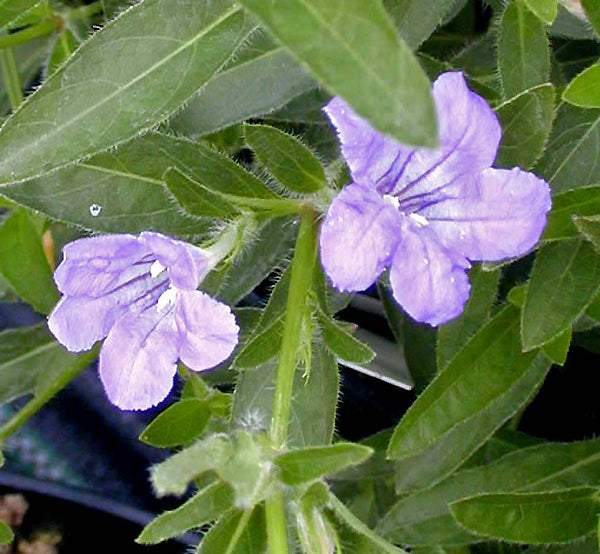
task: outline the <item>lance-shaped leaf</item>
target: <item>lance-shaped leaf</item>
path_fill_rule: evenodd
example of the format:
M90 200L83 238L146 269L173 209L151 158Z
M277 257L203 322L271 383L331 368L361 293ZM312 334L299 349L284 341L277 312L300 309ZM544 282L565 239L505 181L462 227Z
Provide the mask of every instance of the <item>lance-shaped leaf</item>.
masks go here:
M173 129L191 136L202 136L214 132L245 120L269 113L282 107L297 96L316 86L315 82L305 69L282 47L275 44L265 33L255 33L242 51L237 55L216 75L206 85L186 106L184 110L175 116L169 124Z
M358 518L333 494L329 493L328 504L334 516L342 525L347 527L353 534L358 536L358 543L353 551L365 554L369 552L375 552L383 554L406 554L405 551L389 543L373 531Z
M340 443L322 447L313 447L287 452L276 457L274 461L280 472L279 477L285 484L296 485L307 482L361 463L371 456L374 451L370 448L362 445L350 443Z
M36 326L7 330L0 333L0 403L4 403L35 390L40 375L45 372L49 374L73 362L78 357L68 352L54 341L45 324L41 324Z
M508 5L502 17L498 49L500 76L505 97L509 98L538 85L548 82L550 69L549 45L543 23L527 8L522 0L516 0Z
M495 163L497 167L511 167L518 166L525 169L532 167L543 152L547 140L551 131L554 114L554 87L550 84L544 84L525 91L496 108L496 112L501 122L503 133L501 145Z
M384 0L384 5L392 17L402 37L407 43L409 47L415 50L432 34L448 13L454 4L454 0Z
M548 243L540 248L536 257L527 289L525 305L522 311L521 331L524 350L530 350L549 342L568 329L579 316L583 314L600 289L598 277L600 270L600 256L589 242L583 239L568 239Z
M575 78L571 82L563 93L562 98L567 102L576 106L587 108L600 108L600 93L599 89L600 77L600 64L594 64L586 69Z
M251 511L232 510L216 523L203 537L198 547L197 554L260 554L265 553L267 542L264 507L257 506Z
M514 493L481 495L453 503L450 508L453 515L460 525L480 536L490 537L505 541L532 544L546 544L570 542L586 536L597 528L597 518L600 507L596 489L586 487L561 491L524 494Z
M451 516L448 506L453 502L482 493L513 492L537 492L584 486L597 486L600 482L600 440L596 440L571 443L549 443L517 450L487 465L461 471L430 489L417 492L398 501L379 523L377 529L382 535L391 540L409 544L436 544L459 545L468 544L477 540L475 536L461 528Z
M379 1L367 2L360 0L337 0L325 3L318 0L289 0L283 3L272 0L242 0L241 4L257 16L276 39L289 49L326 86L334 93L343 97L358 114L371 122L374 127L404 143L435 147L436 141L435 112L428 80L407 46L398 35L388 15Z
M116 151L99 154L84 162L24 183L3 188L2 193L13 200L43 212L53 218L100 232L126 232L135 233L150 229L177 236L207 236L211 226L209 219L189 216L176 205L164 184L166 178L183 201L191 202L190 212L194 213L193 206L194 195L186 194L185 179L192 180L192 191L197 192L195 184L199 183L208 198L215 199L217 193L234 192L242 196L276 197L263 183L225 156L202 144L155 132L118 147ZM223 197L205 214L214 216L235 211Z
M563 103L558 110L550 140L542 157L536 166L535 172L548 181L554 193L561 192L585 186L595 185L600 182L600 109L584 109Z
M581 0L581 4L588 19L588 20L594 29L596 36L600 37L600 4L594 0Z
M500 270L484 271L479 265L469 272L469 278L471 285L471 292L463 313L457 318L444 325L438 330L436 347L437 365L440 369L446 366L475 333L486 323L490 316L491 310L496 300L500 274Z
M332 438L335 421L335 410L338 398L339 378L336 361L328 349L317 343L313 343L310 373L305 376L301 370L296 371L294 382L294 392L291 410L288 445L297 448L330 444ZM232 421L239 425L261 429L268 429L271 417L278 360L274 358L259 366L241 373L237 382L234 398Z
M552 24L556 18L558 9L558 0L525 0L527 7L542 21L548 25Z
M409 490L431 485L447 476L472 454L512 415L530 399L542 382L550 364L544 357L533 352L522 353L519 334L519 310L508 305L480 330L437 376L431 384L410 408L396 429L389 445L388 456L398 460L396 479L397 490Z
M289 288L290 273L289 268L282 274L273 290L260 320L253 331L252 335L241 349L234 361L235 368L251 368L263 364L278 354L281 343L283 323Z
M553 204L552 209L549 213L546 227L542 236L542 241L547 241L578 237L579 233L574 221L574 217L589 216L593 216L600 215L600 186L592 186L572 190L556 195L553 199Z
M25 12L40 2L40 0L0 0L0 29L3 29L20 18Z
M94 35L9 118L0 131L0 183L5 184L25 180L96 153L135 136L170 115L211 78L232 55L249 32L249 24L244 13L229 0L147 0L134 6Z
M490 464L473 469L461 471L428 491L419 492L398 502L380 524L381 529L386 528L394 539L413 544L465 544L475 541L474 536L463 529L451 518L448 505L459 500L484 493L517 492L545 492L585 486L597 486L600 481L599 440L592 440L566 444L550 443L518 450Z
M202 490L178 508L164 513L151 521L143 530L135 541L142 544L155 544L182 534L191 529L200 527L217 519L233 506L234 495L229 485L218 483L213 483Z
M317 309L317 316L323 339L327 345L338 358L344 361L360 364L365 364L371 361L375 356L375 352L365 344L355 338L349 333L337 322L329 316L325 315L321 309Z
M188 443L197 438L205 428L211 415L211 411L207 401L194 398L190 398L178 402L172 405L156 417L144 430L140 435L139 439L144 442L153 446L166 448Z
M302 193L314 193L327 185L327 181L323 167L311 150L295 137L273 127L265 125L244 125L244 131L247 142L263 166L284 186L292 191Z
M58 301L59 296L53 281L51 269L45 256L42 244L42 238L37 227L27 212L23 210L17 210L4 221L0 227L0 272L12 289L24 300L30 304L39 312L47 314Z

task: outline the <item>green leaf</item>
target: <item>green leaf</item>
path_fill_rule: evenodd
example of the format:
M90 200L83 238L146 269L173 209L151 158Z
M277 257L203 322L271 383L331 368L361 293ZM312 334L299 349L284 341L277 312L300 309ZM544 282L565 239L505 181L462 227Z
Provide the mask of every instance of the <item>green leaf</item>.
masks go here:
M39 70L44 58L47 54L47 41L43 39L39 39L15 46L13 50L22 84L27 87L31 82L39 74ZM0 72L0 112L3 117L11 108L7 92L7 87L4 78L3 72Z
M0 183L7 184L28 179L99 152L149 129L175 111L216 73L235 51L248 34L249 25L242 11L229 0L147 0L142 4L135 5L94 35L16 111L0 130ZM171 14L166 25L164 17L165 12Z
M246 140L262 165L285 187L292 191L302 193L313 193L328 185L323 167L316 156L298 139L273 127L265 125L244 125L244 131Z
M253 331L252 335L240 350L234 361L234 367L239 368L251 368L262 364L277 355L281 344L283 323L289 288L290 272L289 267L281 276L274 288L260 320Z
M503 91L507 98L511 98L531 88L549 81L550 68L549 45L543 23L531 12L527 9L522 0L515 0L508 5L502 17L498 48L499 68Z
M585 108L600 108L600 94L599 90L600 80L600 64L594 64L586 69L575 78L570 83L562 95L563 100L571 104Z
M559 335L552 341L546 344L542 348L542 352L554 363L562 366L566 361L572 337L572 328L570 327Z
M319 309L317 315L323 338L327 346L331 349L335 356L346 362L352 362L358 364L365 364L371 361L375 357L375 353L372 349L355 338L333 319L325 314Z
M597 516L600 509L596 488L579 488L561 491L525 494L493 494L477 496L454 503L450 506L452 514L461 526L481 536L496 538L504 541L533 544L544 544L568 542L584 537L594 531L597 526Z
M553 199L552 209L548 215L548 219L544 233L542 237L542 241L547 241L570 238L576 238L580 235L574 219L580 219L580 216L593 216L600 215L600 186L591 186L572 190L556 195Z
M542 21L548 25L552 24L556 18L558 9L558 0L525 0L527 7Z
M226 463L232 454L232 445L226 437L220 436L211 436L179 452L165 461L153 467L151 471L151 479L158 496L173 494L180 495L184 493L192 480L203 473Z
M214 132L245 120L269 113L284 106L291 100L306 91L316 86L315 82L305 69L284 48L274 44L264 33L256 33L251 38L247 46L226 67L213 77L187 105L183 111L174 117L170 124L175 131L194 136L202 136Z
M328 504L336 518L341 523L349 528L356 534L360 536L361 550L353 550L361 554L367 554L371 552L375 552L383 554L407 554L405 551L389 543L374 532L368 527L349 510L334 494L330 493Z
M471 285L470 295L464 310L460 316L439 328L437 335L437 344L436 348L437 360L437 367L442 368L446 366L454 356L482 326L486 323L490 316L491 310L495 303L501 271L484 271L479 264L469 272L469 278Z
M198 547L197 554L265 554L267 543L265 517L263 506L256 506L251 513L234 510L216 523L202 539Z
M50 75L64 63L77 48L79 46L80 42L74 34L67 28L65 28L58 34L50 53L45 71L45 75Z
M227 267L219 274L213 271L202 283L202 289L226 303L234 306L243 298L250 293L288 258L293 248L297 227L295 218L273 218L259 225L251 237L246 240L243 251L236 258L231 265ZM209 285L212 276L217 278L219 282Z
M403 337L403 346L404 354L413 383L416 391L421 392L431 381L435 376L437 371L436 360L436 342L438 329L434 328L427 324L415 322L411 317L405 317L403 321L402 333ZM400 310L399 306L395 309Z
M24 300L30 304L39 312L45 314L49 313L59 299L59 295L54 285L51 270L43 250L41 235L28 213L23 210L16 210L0 225L0 272L15 292Z
M217 519L232 507L234 498L231 488L227 485L219 483L215 483L208 486L196 494L192 498L176 509L164 513L152 520L143 530L135 541L142 544L156 544L184 533L189 530L211 522Z
M596 36L600 37L600 4L594 0L581 0L581 5L587 17L589 22L592 26L595 32Z
M547 243L538 250L527 289L526 299L522 313L521 332L524 350L530 350L549 342L568 329L579 316L583 314L600 289L598 278L600 270L600 256L589 242L583 239L569 239Z
M467 459L510 417L530 399L542 382L550 365L543 356L534 352L522 353L519 335L519 310L509 305L501 311L480 330L438 375L407 412L395 430L389 445L388 456L398 460L396 478L397 490L407 490L431 485L445 477Z
M286 485L297 485L311 481L361 463L371 456L374 451L370 448L362 445L350 443L338 443L333 445L321 447L313 447L287 452L276 457L274 461L280 471L280 478Z
M310 374L305 378L300 369L296 373L294 383L294 394L292 403L288 445L297 448L330 444L333 434L335 419L335 410L338 398L339 380L337 364L328 349L317 343L313 343L312 360ZM258 367L242 372L238 378L234 399L232 420L236 425L265 430L269 428L273 402L275 381L278 361L274 358Z
M195 216L227 219L239 214L239 211L228 201L222 196L186 175L176 168L172 168L167 171L164 176L165 184L179 205L187 214Z
M138 438L142 441L156 447L166 448L180 445L190 442L199 436L206 426L211 415L210 407L206 401L197 399L185 399L172 405L154 419L144 430Z
M5 545L10 544L14 539L14 534L12 530L4 521L0 520L0 544Z
M600 214L595 216L587 217L574 217L573 221L580 233L595 246L596 250L600 249Z
M360 0L340 0L324 3L319 0L289 0L283 3L272 0L242 0L241 4L256 15L270 32L319 78L322 83L334 93L343 97L358 114L366 119L377 129L404 143L432 147L437 143L435 114L429 82L407 46L399 37L389 17L379 2L364 2Z
M598 161L600 157L600 110L594 109L583 109L564 103L559 107L554 124L551 138L543 155L536 167L535 172L549 182L554 193L561 192L600 183L600 165Z
M542 154L547 140L551 132L554 115L554 87L550 84L544 84L525 91L496 108L503 132L501 145L494 166L510 168L516 166L526 169L531 168Z
M437 544L462 545L474 542L478 539L460 527L451 516L448 506L453 502L479 494L506 492L544 492L567 488L585 486L598 486L600 482L600 439L569 443L548 443L517 450L489 464L461 471L430 489L421 491L400 499L377 526L377 531L390 540L410 544Z
M6 330L0 333L0 403L4 403L28 393L34 392L38 379L44 372L52 373L75 360L77 356L69 353L54 341L45 324L35 326Z
M20 18L25 12L40 2L40 0L0 0L0 29L3 29Z
M394 21L402 37L411 49L416 50L435 30L439 26L454 4L454 0L384 0L384 4Z
M171 167L177 167L195 177L196 168L200 161L196 143L161 134L150 134L119 147L116 151L100 154L82 163L25 183L2 188L1 194L15 201L40 211L53 218L98 232L121 233L136 233L150 229L174 236L208 236L210 223L183 214L174 204L164 184L163 176ZM93 206L100 208L100 212L92 210Z

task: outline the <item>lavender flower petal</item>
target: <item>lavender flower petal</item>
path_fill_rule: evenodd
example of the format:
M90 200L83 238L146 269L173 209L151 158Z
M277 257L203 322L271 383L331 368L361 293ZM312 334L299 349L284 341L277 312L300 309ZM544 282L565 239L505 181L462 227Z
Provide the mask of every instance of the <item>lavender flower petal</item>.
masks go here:
M426 227L419 227L406 216L402 225L402 238L395 252L390 273L390 279L394 297L398 302L413 319L436 326L451 320L462 312L469 295L470 287L465 270L470 267L469 263L440 244L431 230Z
M550 190L547 184L532 174L515 168L511 170L488 169L468 178L453 187L452 197L424 208L419 213L427 218L432 229L445 246L469 259L494 261L523 255L532 249L538 240L546 223L546 214L551 209Z
M207 369L215 366L229 357L237 343L239 330L234 317L228 306L213 299L205 293L198 291L180 291L178 300L175 310L175 319L180 338L180 346L179 355L182 361L189 368L196 371Z
M121 409L132 410L141 410L149 408L157 404L167 396L173 385L178 355L178 335L172 309L167 309L161 312L154 306L140 313L128 312L116 322L110 331L101 350L99 361L99 372L109 400Z
M433 94L437 112L440 141L440 148L433 150L423 148L415 149L409 161L402 169L402 174L397 176L394 188L382 192L397 195L400 200L409 199L413 196L439 190L444 186L454 182L463 175L478 172L491 166L495 158L501 137L501 128L496 116L484 99L469 90L461 72L450 72L440 76L433 85Z
M64 296L59 302L51 313L48 319L49 328L54 335L69 351L76 352L85 351L92 347L95 342L106 337L111 328L118 319L128 311L138 312L151 305L155 304L168 285L167 280L158 281L154 279L148 273L106 292L103 296L92 297L84 295ZM128 274L128 270L122 270L121 275Z
M72 295L84 294L88 296L100 296L117 285L123 273L136 268L135 264L151 252L141 244L136 237L129 235L108 235L104 236L80 239L66 245L63 250L63 260L54 273L54 278L58 288L63 294Z
M158 233L150 232L142 232L139 238L140 243L153 252L154 259L159 261L161 265L165 267L171 283L177 288L187 290L195 290L205 276L209 269L209 260L202 250L190 244L167 237Z
M367 289L389 264L399 239L400 221L396 207L370 188L356 184L349 184L332 202L322 226L320 236L320 252L322 264L333 283L338 289L355 291Z
M63 297L56 306L48 318L49 329L59 342L72 352L80 352L90 349L96 341L103 339L109 332L116 319L114 315L115 307L111 300L105 297L95 298L83 296L79 297Z
M413 150L374 130L365 120L361 118L339 97L334 97L326 107L325 111L336 128L341 142L342 153L350 169L354 181L366 185L374 187L379 181L388 186L398 174L392 168L401 167Z

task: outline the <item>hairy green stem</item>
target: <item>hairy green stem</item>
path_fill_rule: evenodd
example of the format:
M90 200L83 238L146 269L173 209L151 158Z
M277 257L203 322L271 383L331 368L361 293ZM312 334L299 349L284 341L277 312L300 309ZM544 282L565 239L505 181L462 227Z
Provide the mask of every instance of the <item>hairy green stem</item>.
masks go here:
M12 110L16 109L21 103L23 99L23 95L22 84L17 65L12 48L8 48L0 51L0 61L2 68L2 72L10 103Z
M291 275L277 375L271 424L271 438L275 447L280 448L284 446L287 439L294 381L298 359L298 351L300 346L302 325L305 315L307 299L310 292L311 282L317 249L317 231L314 211L308 207L304 207L301 216L301 222L291 269ZM283 491L279 490L265 501L268 542L270 554L288 554L287 527Z
M285 512L285 504L282 490L276 490L265 502L265 509L268 544L268 550L269 554L288 554L287 528L287 522Z
M20 410L6 423L0 429L0 444L13 434L24 424L85 369L98 355L99 345L89 352L79 355L75 363L67 370L60 373L53 382L38 394L38 393Z

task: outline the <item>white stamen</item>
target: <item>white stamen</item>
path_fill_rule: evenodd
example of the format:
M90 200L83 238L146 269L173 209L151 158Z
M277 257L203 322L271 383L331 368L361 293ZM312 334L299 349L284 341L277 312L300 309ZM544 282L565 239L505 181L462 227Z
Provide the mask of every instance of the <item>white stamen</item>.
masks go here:
M415 213L411 213L409 216L417 225L421 227L426 226L429 224L427 219L423 216L419 214Z
M162 293L157 302L157 310L160 312L174 304L176 300L177 296L177 292L174 288L169 288L164 292Z
M150 273L153 278L157 278L166 268L157 260L155 260L151 266L150 271Z
M383 195L384 200L392 204L395 208L399 208L399 202L398 198L394 197L395 196L384 194L386 195Z

